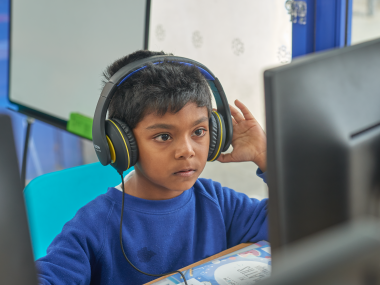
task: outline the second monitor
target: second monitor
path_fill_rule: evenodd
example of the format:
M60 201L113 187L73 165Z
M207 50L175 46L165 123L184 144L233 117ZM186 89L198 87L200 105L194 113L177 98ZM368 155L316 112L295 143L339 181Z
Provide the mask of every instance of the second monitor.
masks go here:
M380 39L362 44L304 57L284 66L268 70L264 74L267 123L268 149L268 168L270 240L274 253L278 248L348 220L368 215L375 215L379 214L380 176Z

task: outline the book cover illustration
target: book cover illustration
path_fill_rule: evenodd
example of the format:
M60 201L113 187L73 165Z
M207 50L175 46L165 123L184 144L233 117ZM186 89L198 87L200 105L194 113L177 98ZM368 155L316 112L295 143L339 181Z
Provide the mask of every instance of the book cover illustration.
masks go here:
M270 246L268 242L264 241L259 242L232 253L195 267L188 270L183 271L187 281L188 285L250 285L269 276L271 271L271 263ZM183 280L180 274L178 272L177 274L170 276L163 280L154 283L154 285L171 285L184 284Z

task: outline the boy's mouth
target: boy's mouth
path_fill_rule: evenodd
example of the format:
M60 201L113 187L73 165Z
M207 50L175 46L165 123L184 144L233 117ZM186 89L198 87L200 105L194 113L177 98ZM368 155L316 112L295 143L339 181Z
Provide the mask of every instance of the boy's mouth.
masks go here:
M183 169L179 171L174 173L174 174L179 176L186 177L192 176L195 172L197 170L189 168L187 169Z

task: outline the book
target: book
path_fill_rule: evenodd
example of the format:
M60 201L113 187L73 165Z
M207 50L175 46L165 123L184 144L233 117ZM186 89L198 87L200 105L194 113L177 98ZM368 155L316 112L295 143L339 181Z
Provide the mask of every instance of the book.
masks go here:
M228 250L204 260L205 262L200 261L181 270L185 276L188 285L249 285L265 278L269 277L271 270L271 256L269 243L265 241L260 242L247 245L234 251ZM167 277L163 277L151 282L147 283L153 285L181 285L185 284L180 274L178 273Z

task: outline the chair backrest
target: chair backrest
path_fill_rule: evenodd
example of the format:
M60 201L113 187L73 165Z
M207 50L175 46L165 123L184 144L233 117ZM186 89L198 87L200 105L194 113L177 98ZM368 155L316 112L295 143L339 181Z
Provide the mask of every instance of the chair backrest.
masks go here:
M112 187L121 183L121 176L110 166L104 167L98 162L46 174L33 179L25 188L24 193L34 255L35 260L47 254L46 250L56 235L60 233L64 224L71 219L72 219L78 210L99 195L106 193L108 187ZM125 175L133 169L133 167L124 173Z

